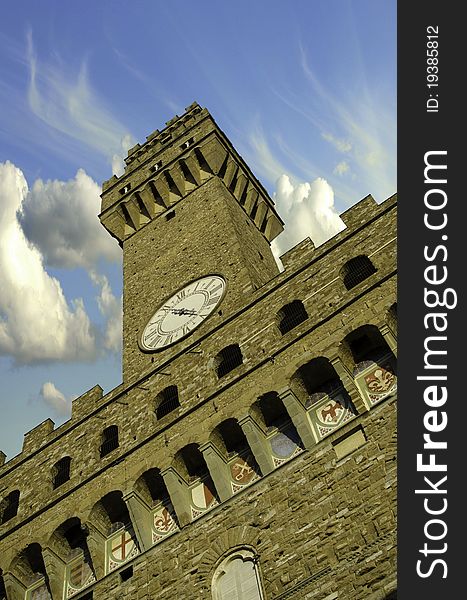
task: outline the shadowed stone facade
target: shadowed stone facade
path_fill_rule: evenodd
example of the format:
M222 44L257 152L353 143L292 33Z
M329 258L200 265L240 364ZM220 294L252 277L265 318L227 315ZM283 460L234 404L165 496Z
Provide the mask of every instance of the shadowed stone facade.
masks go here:
M382 600L396 597L396 243L396 197L377 205L370 195L341 215L347 228L317 249L308 238L281 257L285 268L280 274L269 247L283 226L271 199L206 110L194 104L129 152L124 175L103 183L101 222L123 247L124 277L123 383L106 395L98 385L73 401L71 419L56 429L49 419L25 435L22 453L0 466L0 596L9 600L79 598L137 600L311 599ZM178 291L207 274L224 278L226 292L210 314L189 332L197 311L181 304L166 310L189 325L180 340L166 337L167 346L155 351L141 351L141 335L152 315Z

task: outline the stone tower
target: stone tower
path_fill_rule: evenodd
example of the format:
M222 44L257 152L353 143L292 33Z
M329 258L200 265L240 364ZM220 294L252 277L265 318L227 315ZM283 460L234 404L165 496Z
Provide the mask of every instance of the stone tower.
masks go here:
M130 150L123 175L103 183L101 223L122 245L124 258L123 383L107 394L97 385L73 401L71 419L58 428L48 419L25 435L22 453L0 466L0 599L244 600L333 599L376 600L395 598L395 490L396 314L395 196L378 206L370 195L342 215L347 228L317 249L307 238L282 257L285 270L279 274L269 243L283 230L281 221L268 194L206 110L195 104Z

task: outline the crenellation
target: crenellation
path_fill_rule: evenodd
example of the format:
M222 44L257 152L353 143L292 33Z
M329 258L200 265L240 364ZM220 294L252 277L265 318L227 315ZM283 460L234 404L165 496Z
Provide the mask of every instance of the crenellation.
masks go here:
M49 440L51 435L54 431L54 422L49 418L48 418L28 432L24 434L24 438L22 450L23 453L31 453L38 449Z
M99 385L96 385L92 388L73 400L72 405L71 420L79 420L93 412L104 397L103 390Z

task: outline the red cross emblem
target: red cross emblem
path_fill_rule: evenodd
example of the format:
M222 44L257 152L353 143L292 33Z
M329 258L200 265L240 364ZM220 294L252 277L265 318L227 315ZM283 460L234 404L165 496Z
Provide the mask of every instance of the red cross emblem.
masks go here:
M112 540L111 547L111 553L114 559L120 561L124 561L128 556L134 547L134 542L129 532L123 531L119 536Z

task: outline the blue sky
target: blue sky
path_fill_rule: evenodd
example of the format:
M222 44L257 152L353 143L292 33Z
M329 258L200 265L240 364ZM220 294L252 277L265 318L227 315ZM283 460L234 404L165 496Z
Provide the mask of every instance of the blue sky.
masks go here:
M287 229L275 246L277 255L309 234L317 245L339 228L338 214L371 192L379 202L396 192L396 0L294 0L287 3L274 0L223 2L213 1L112 0L70 2L18 0L5 6L0 31L0 402L0 447L10 458L20 451L24 433L49 416L58 425L66 419L71 399L98 383L107 391L120 383L121 258L119 249L98 222L100 184L120 169L127 149L195 101L206 107L275 199Z

